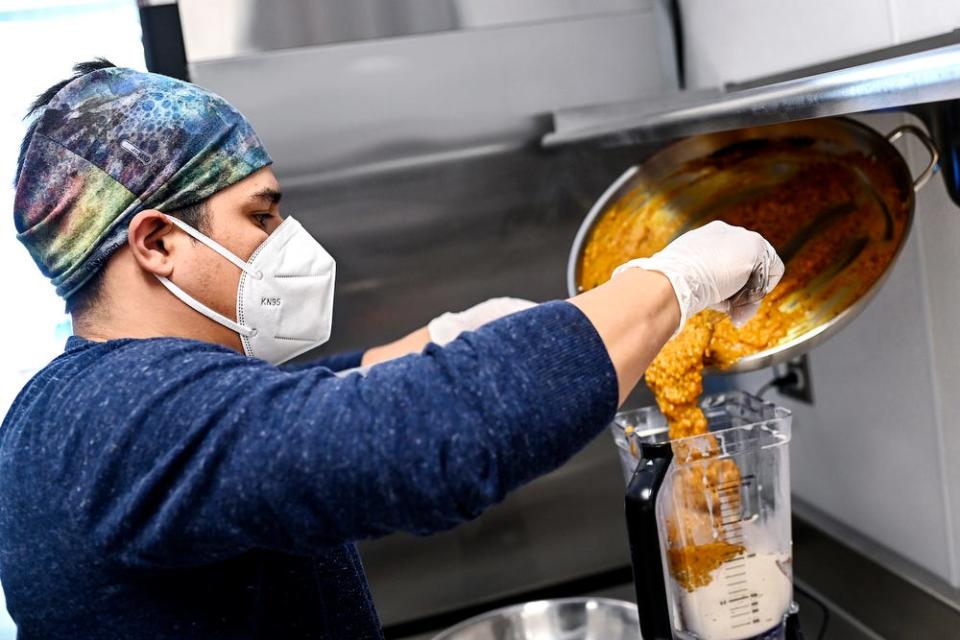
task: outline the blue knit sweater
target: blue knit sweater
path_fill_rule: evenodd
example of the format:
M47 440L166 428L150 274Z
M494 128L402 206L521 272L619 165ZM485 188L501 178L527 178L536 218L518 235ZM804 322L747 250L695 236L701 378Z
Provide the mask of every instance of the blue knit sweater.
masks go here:
M576 307L556 301L494 322L451 343L374 367L367 375L335 376L330 369L357 365L359 355L288 371L209 343L169 338L93 342L70 337L65 351L25 385L0 428L0 577L21 639L242 639L317 638L351 640L382 637L354 541L398 531L429 534L471 519L524 483L560 465L598 433L614 414L617 398L616 374L597 332Z

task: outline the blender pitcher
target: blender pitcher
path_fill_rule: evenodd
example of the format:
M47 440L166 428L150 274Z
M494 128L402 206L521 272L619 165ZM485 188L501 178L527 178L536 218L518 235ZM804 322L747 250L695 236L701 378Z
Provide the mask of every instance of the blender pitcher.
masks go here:
M707 397L702 404L710 429L709 433L670 441L664 428L637 436L641 459L627 488L626 511L643 640L783 640L800 637L793 611L789 465L790 411L740 392Z

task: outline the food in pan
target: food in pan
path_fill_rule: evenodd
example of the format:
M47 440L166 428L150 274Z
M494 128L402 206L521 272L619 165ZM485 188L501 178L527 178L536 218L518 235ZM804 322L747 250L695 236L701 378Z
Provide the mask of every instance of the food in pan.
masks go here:
M704 369L727 369L741 358L788 343L840 313L869 289L893 260L906 230L907 206L890 207L903 199L888 172L879 169L870 157L855 152L838 157L796 143L771 141L761 145L734 146L683 166L665 183L669 187L652 194L639 189L626 194L599 218L588 237L579 266L579 284L582 291L605 283L617 266L633 258L651 256L683 231L716 219L758 231L774 245L787 267L780 285L764 299L757 314L742 327L735 327L728 316L707 310L691 318L682 332L667 344L646 371L645 379L668 423L671 440L707 433L707 421L699 406ZM731 460L720 458L686 466L680 482L689 486L690 504L682 506L671 522L668 560L672 576L688 591L707 584L717 566L744 551L738 543L716 538L720 487L739 482L739 470ZM688 461L717 454L713 451L695 451L674 443L676 458ZM702 199L690 195L711 194Z
M723 314L707 310L691 319L683 331L668 343L648 369L645 377L670 425L673 439L706 432L706 423L697 403L702 390L702 372L705 367L725 369L741 358L794 340L865 293L892 261L906 227L906 208L886 205L899 199L897 188L886 171L878 170L871 158L857 152L838 157L792 145L771 143L760 148L715 154L688 164L677 172L689 176L675 192L628 193L595 223L582 254L579 272L580 289L590 289L606 281L617 266L633 258L652 255L685 230L716 219L758 231L774 245L787 267L780 285L763 301L756 316L739 329ZM704 203L690 198L691 182L707 183L713 199Z

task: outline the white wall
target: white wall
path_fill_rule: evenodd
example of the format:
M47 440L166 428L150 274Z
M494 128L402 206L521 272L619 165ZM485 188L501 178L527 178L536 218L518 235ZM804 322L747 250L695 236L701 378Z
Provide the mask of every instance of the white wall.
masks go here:
M945 507L949 512L947 535L952 542L953 551L950 569L950 583L960 588L960 210L948 197L939 176L918 196L918 215L916 225L923 277L922 285L926 295L927 326L936 405L936 417L939 421L941 441L940 456L941 472L946 486ZM912 146L913 155L923 157L923 151Z
M916 223L891 277L874 302L849 327L810 354L815 406L784 402L795 409L796 419L792 456L794 493L824 512L960 587L960 209L949 200L939 175L918 196ZM950 31L960 25L960 3L953 0L780 0L771 3L748 0L683 0L688 82L693 87L709 87L745 80ZM887 113L865 116L861 119L884 133L909 117ZM769 371L738 377L738 386L753 391L770 377ZM919 145L906 143L907 154L916 172L924 165L925 153Z
M714 87L730 82L742 81L951 31L960 25L960 2L954 0L778 0L771 2L752 0L681 0L687 64L687 80L690 87Z
M958 323L960 309L946 310L944 303L957 305L956 280L944 290L929 286L928 274L960 274L960 255L938 255L931 251L931 244L942 245L940 238L960 240L960 210L949 202L939 176L920 193L916 221L890 277L875 300L845 330L808 354L815 401L813 406L776 398L795 411L794 439L791 448L793 493L832 517L958 586L957 497L960 493L960 475L949 479L948 449L960 445L960 386L958 378L951 382L941 361L960 351L960 335L935 328ZM895 113L860 118L884 133L907 118ZM738 378L737 386L753 391L772 375L766 371ZM917 166L921 164L921 153L908 152Z
M848 327L809 354L814 400L813 406L776 397L775 401L790 407L796 412L791 453L793 493L841 522L956 586L960 586L960 466L953 461L960 461L960 209L950 201L939 174L918 194L915 223L890 277L874 301ZM891 113L867 115L857 118L884 133L907 121L919 124L907 115ZM898 142L917 175L928 159L920 144ZM752 392L771 377L769 370L737 377L736 386Z
M20 388L34 373L62 351L72 327L52 286L41 274L24 248L17 240L10 206L13 201L12 183L19 144L25 131L24 115L29 104L49 86L69 76L73 64L102 55L119 65L143 69L144 63L136 5L125 0L0 0L0 58L12 61L3 68L4 86L0 103L0 198L4 205L0 222L0 253L4 258L4 292L7 300L17 302L7 305L0 317L0 332L4 337L0 352L0 418L4 415ZM5 598L0 590L0 640L14 640L16 628L6 609Z

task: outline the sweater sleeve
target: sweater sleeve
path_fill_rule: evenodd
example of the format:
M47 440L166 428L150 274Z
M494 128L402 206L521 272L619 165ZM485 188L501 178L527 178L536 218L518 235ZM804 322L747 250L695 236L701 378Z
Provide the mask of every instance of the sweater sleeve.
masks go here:
M610 422L617 407L617 377L602 341L587 318L569 302L553 302L501 319L441 347L431 344L421 353L375 366L365 375L335 376L320 367L290 373L242 356L208 352L167 368L166 379L143 385L153 391L146 409L130 414L137 433L117 429L105 449L112 458L102 464L122 469L129 477L99 489L87 487L89 503L97 506L99 538L129 564L149 566L204 562L260 547L307 555L321 547L399 531L428 535L474 517L514 489L562 464ZM155 368L143 365L144 376L157 376Z

